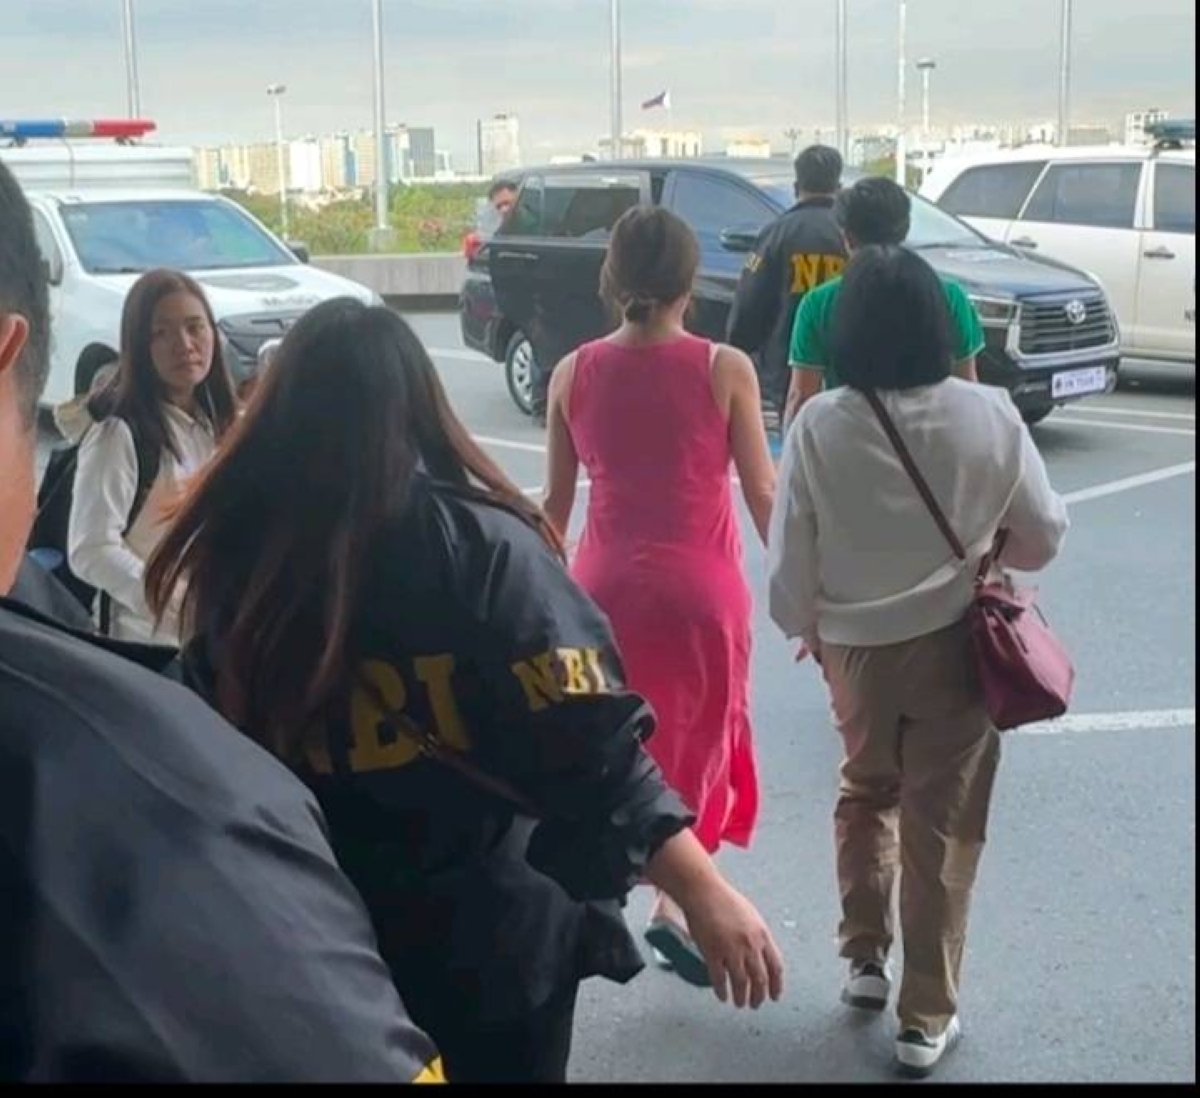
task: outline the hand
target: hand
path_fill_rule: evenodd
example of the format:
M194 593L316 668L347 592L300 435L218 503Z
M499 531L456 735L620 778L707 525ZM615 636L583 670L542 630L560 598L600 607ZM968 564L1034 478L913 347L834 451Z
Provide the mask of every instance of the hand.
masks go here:
M800 663L811 656L818 666L823 666L822 651L821 646L819 642L812 646L802 642L795 658L795 663Z
M738 1009L748 1006L757 1010L768 996L775 1002L781 997L783 988L783 966L782 957L764 921L752 904L738 892L722 881L706 891L684 910L690 934L706 960L714 992L721 1002L727 1002L731 996Z

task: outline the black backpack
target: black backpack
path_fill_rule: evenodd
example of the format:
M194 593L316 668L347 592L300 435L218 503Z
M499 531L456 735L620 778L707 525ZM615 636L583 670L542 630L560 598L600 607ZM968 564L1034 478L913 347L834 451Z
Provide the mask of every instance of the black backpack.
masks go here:
M38 491L36 517L26 547L75 598L90 615L99 600L99 630L107 635L111 624L111 598L75 575L70 568L68 549L69 524L80 443L60 443L52 451ZM128 533L141 511L159 471L161 454L158 450L146 447L130 424L133 435L137 467L137 490L123 533Z

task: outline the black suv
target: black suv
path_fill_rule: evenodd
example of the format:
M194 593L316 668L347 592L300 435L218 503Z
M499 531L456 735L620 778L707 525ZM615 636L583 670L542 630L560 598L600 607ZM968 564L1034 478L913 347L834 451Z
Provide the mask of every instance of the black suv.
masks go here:
M589 163L523 171L518 204L506 224L471 258L461 298L460 317L465 344L505 364L508 387L517 406L531 411L532 356L550 365L584 342L609 332L615 324L597 292L610 229L625 210L640 204L664 204L690 224L700 240L702 256L690 326L699 335L722 341L744 260L762 228L793 205L791 164L784 160L704 160ZM998 244L915 194L908 246L923 254L937 271L956 280L970 295L983 323L988 343L978 362L982 381L1008 389L1029 423L1043 419L1057 404L1114 388L1120 359L1117 324L1099 283L1081 271Z

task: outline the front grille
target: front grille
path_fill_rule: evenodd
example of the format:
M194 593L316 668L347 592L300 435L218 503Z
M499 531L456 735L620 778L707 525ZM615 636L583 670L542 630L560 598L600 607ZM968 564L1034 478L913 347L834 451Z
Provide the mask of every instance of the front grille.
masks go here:
M1048 355L1106 346L1114 340L1115 334L1112 317L1102 293L1090 293L1059 295L1022 299L1021 307L1019 349L1025 355Z
M235 352L249 364L253 363L261 346L269 340L280 338L303 313L245 314L222 319L218 326Z

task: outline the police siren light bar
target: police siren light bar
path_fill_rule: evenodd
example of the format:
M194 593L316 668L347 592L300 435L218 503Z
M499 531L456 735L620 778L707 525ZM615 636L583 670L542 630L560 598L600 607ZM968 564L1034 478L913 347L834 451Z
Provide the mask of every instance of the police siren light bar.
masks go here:
M1151 124L1145 127L1146 134L1162 147L1171 148L1181 148L1184 142L1195 142L1195 119L1165 120Z
M142 119L112 119L90 120L44 119L40 120L0 120L0 138L7 138L19 146L31 139L105 138L122 143L130 143L157 129L156 122Z

